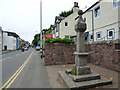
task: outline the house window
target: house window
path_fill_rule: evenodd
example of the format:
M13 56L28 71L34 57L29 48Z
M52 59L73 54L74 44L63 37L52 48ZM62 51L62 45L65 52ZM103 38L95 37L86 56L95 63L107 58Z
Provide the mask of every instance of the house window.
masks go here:
M85 41L88 41L89 32L86 32L84 33L85 37Z
M98 7L94 10L95 18L99 17L100 15L100 6Z
M90 41L94 40L93 39L93 35L91 33L90 37Z
M53 34L55 34L55 30L53 30Z
M70 40L74 41L74 37L70 37Z
M58 38L59 38L59 36L55 37Z
M120 26L119 28L119 40L120 38Z
M7 50L7 46L4 46L4 50Z
M97 40L101 40L102 38L102 33L101 32L97 32L96 34L96 38Z
M120 0L113 0L113 7L116 8L119 6L120 6Z
M115 36L114 32L115 34L114 29L109 29L111 30L107 30L107 38L110 39L114 38Z
M59 30L59 26L57 22L56 27L56 32L60 31Z
M65 36L65 38L70 38L70 36Z
M68 26L68 22L65 22L65 26Z

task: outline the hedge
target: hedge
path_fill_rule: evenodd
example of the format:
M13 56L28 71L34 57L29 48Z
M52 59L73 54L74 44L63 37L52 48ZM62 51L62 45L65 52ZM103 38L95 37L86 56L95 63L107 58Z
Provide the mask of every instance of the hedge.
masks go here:
M50 38L46 38L48 39L45 39L45 43L63 43L70 44L74 44L76 42L74 41L73 41L68 38L62 38L64 39L58 38L52 38L54 39Z

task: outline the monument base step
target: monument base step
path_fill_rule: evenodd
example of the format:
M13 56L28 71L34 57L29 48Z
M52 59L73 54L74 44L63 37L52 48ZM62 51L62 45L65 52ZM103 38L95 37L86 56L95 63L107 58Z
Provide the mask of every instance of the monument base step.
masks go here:
M79 82L88 81L92 80L101 79L101 76L100 75L95 73L96 72L91 72L91 74L81 75L75 75L69 74L69 76L74 80L72 81Z
M89 66L79 66L78 69L78 75L84 75L91 74L91 71ZM68 74L70 74L72 70L72 67L71 69L67 69L64 71ZM77 67L76 68L77 70Z
M74 82L72 77L71 79L71 76L65 73L65 71L59 71L59 74L62 78L68 88L80 88L85 89L92 88L100 86L109 85L107 84L112 84L112 81L106 78L107 77L102 77L102 75L100 79L93 80L85 81L81 82L83 81L79 82Z
M70 74L72 70L72 68L68 69L65 69L65 73Z

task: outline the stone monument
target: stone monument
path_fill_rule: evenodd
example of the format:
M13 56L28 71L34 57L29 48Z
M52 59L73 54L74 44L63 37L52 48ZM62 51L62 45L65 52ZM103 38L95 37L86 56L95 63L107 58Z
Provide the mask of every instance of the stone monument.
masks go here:
M87 64L87 58L88 54L89 53L85 52L85 48L84 39L85 41L84 33L86 29L86 25L87 26L82 17L82 15L83 11L81 10L78 11L79 19L76 25L75 26L75 30L77 34L76 50L77 51L73 54L75 54L75 64L77 67L76 66L77 74L78 75L88 74L91 73L90 68L91 67L86 66Z
M89 88L105 85L112 84L112 81L108 79L105 77L103 77L96 73L92 71L91 71L89 66L87 66L87 56L90 55L86 52L85 51L84 37L84 33L86 29L86 25L87 26L85 22L85 19L84 21L82 17L83 11L81 10L78 11L79 18L77 24L75 26L75 30L77 34L76 50L75 54L74 52L75 58L75 64L73 68L71 69L66 69L66 71L59 71L59 74L62 78L65 83L68 87L69 88Z

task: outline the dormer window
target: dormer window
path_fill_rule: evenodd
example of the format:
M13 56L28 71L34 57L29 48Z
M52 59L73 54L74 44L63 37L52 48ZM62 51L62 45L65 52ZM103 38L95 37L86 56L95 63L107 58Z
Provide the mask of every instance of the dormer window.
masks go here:
M100 15L100 7L101 6L97 7L94 11L95 18L99 17Z

